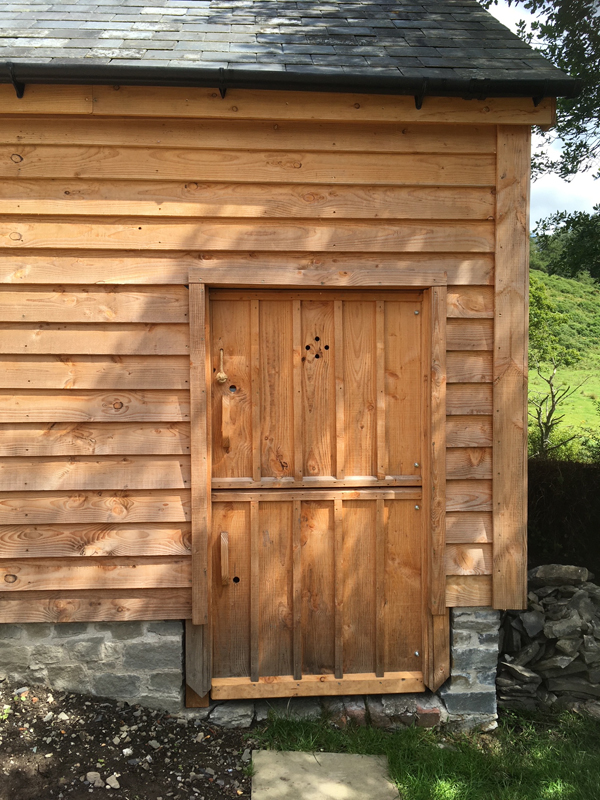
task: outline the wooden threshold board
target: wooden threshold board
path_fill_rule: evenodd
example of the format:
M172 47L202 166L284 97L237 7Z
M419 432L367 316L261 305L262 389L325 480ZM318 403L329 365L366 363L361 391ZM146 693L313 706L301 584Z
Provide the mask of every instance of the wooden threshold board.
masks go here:
M340 680L332 674L304 676L301 680L295 680L292 676L262 677L256 682L252 682L248 677L228 678L212 678L211 696L213 700L230 699L250 699L284 697L373 694L421 692L425 691L422 672L389 672L378 678L374 673L363 673L349 674Z

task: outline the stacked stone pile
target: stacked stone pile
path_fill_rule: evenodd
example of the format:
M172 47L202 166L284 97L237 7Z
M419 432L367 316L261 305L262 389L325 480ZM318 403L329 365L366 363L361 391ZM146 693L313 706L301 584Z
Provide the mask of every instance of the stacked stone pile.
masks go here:
M529 583L528 606L526 611L506 613L500 631L500 659L497 683L499 705L504 708L519 710L533 710L545 707L572 708L582 703L597 705L600 700L600 587L592 582L593 576L587 569L573 566L548 565L533 569L528 573Z

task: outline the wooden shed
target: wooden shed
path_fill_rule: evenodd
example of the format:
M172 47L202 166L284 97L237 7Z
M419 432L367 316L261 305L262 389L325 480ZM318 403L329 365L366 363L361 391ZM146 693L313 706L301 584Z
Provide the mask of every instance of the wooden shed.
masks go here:
M471 0L327 0L88 0L67 4L28 0L0 11L0 353L0 621L7 623L187 619L187 683L199 695L227 698L411 692L437 688L449 675L449 607L524 608L526 589L526 457L528 206L531 125L552 126L556 96L574 93L572 82Z

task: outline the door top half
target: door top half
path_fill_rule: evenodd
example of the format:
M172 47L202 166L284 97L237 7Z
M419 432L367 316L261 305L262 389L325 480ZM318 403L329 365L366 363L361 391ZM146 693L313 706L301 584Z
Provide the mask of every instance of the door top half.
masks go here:
M420 486L424 448L424 404L427 373L423 360L423 292L316 291L214 290L210 293L212 440L212 489L321 487Z

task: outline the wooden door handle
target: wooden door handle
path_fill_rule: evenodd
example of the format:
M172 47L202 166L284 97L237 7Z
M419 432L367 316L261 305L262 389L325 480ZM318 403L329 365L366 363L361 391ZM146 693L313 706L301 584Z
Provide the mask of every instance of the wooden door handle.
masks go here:
M221 384L226 383L228 379L227 375L224 371L224 351L222 347L220 350L220 369L218 373L217 371L216 378L217 382Z
M228 536L228 532L224 531L221 531L220 536L220 543L221 549L220 553L221 569L221 580L223 585L227 585L229 582L229 557Z
M222 439L222 446L224 450L228 452L230 448L230 438L231 420L230 409L231 395L222 395L222 423L221 427Z

